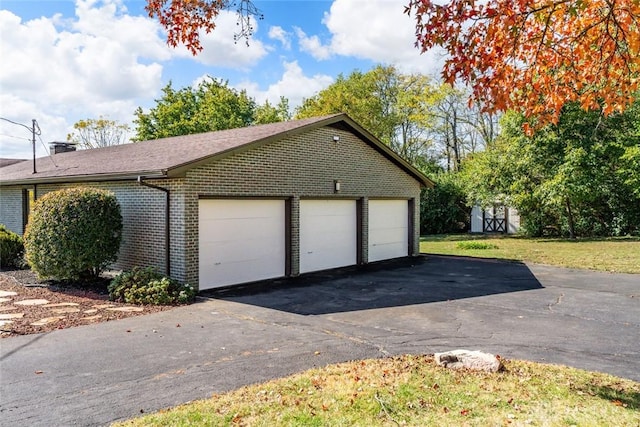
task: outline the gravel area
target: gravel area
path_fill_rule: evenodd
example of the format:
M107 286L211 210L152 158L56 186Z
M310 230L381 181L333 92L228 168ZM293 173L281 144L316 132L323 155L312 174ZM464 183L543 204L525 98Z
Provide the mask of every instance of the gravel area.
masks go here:
M109 278L105 277L95 283L75 283L71 284L39 280L31 270L2 270L0 274L0 339L20 335L40 333L101 322L109 321L171 309L173 306L140 306L109 301L107 289Z

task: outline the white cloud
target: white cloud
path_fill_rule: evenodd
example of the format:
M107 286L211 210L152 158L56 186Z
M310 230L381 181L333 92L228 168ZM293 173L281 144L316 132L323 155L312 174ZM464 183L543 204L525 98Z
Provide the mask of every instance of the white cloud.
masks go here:
M305 32L301 29L297 27L294 27L297 36L301 51L308 53L317 60L325 60L331 58L331 46L323 45L320 39L317 35L311 36L307 36Z
M282 47L286 50L291 50L291 45L290 34L283 29L282 27L278 26L273 26L269 28L268 37L274 40L280 41Z
M77 0L74 19L58 15L25 21L7 10L0 10L1 46L3 64L11 64L0 68L0 83L2 87L0 116L31 125L31 118L37 119L45 142L65 140L77 120L103 116L126 123L130 122L139 100L153 97L160 90L163 66L158 62L175 57L175 52L167 47L158 24L148 18L125 15L120 2L109 0L99 2ZM0 137L1 148L0 155L6 157L16 157L24 154L24 143L14 138ZM17 129L7 129L4 124L0 133L14 135ZM45 154L46 150L38 143L38 154Z
M333 77L323 74L316 74L312 76L306 76L297 61L283 63L284 71L280 80L268 86L267 90L261 90L258 84L248 81L241 82L236 86L241 89L245 89L250 96L255 98L258 103L263 103L267 100L274 105L278 103L282 95L289 100L289 105L292 110L301 104L304 98L310 97L314 95L319 91L325 88L333 82Z
M295 29L301 50L310 54L316 59L321 60L336 56L354 57L379 63L396 65L402 72L418 72L430 75L438 75L443 65L442 55L434 50L422 55L415 45L415 21L413 16L409 16L404 13L404 4L397 1L383 0L356 1L352 0L334 0L329 11L325 13L323 23L331 34L330 39L323 42L317 35L309 36L299 29Z
M248 41L248 46L246 39L241 39L236 42L233 37L238 30L237 21L237 13L223 10L216 18L216 26L214 30L208 34L203 31L199 34L203 50L196 56L192 58L196 61L206 65L239 69L247 69L255 64L267 55L267 49L261 41L251 36ZM177 49L184 56L192 56L183 46ZM254 34L258 29L258 22L252 22L254 29Z

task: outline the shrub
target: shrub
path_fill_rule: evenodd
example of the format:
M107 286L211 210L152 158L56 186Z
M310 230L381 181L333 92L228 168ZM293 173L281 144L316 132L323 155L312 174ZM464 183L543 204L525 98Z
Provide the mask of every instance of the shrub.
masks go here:
M21 268L24 264L24 260L23 256L24 252L24 245L21 237L15 233L9 230L2 224L0 224L0 267L4 268L11 267L16 267Z
M108 287L110 299L116 301L124 302L134 304L150 304L154 305L181 304L192 302L195 297L196 291L192 286L186 284L184 285L159 273L151 267L143 268L136 267L131 271L121 273L112 280Z
M112 192L93 188L73 188L47 193L34 204L24 236L26 259L32 269L41 277L51 277L62 280L74 280L96 278L110 264L116 261L121 240L122 218L117 200Z
M465 205L466 196L460 183L458 177L454 174L442 174L434 177L435 188L426 188L422 190L420 206L421 213L420 218L420 230L421 234L432 234L459 233L468 230L470 219L470 208Z

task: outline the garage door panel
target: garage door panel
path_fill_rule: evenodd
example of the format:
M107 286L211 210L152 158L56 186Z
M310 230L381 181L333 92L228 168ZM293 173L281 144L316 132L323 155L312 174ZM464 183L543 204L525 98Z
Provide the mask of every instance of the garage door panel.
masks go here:
M369 200L369 233L368 258L370 262L406 256L408 255L409 230L408 211L408 201L404 200Z
M226 200L200 200L199 213L200 290L264 279L285 276L286 245L285 238L285 200L244 200L228 199Z
M357 209L356 200L301 200L300 205L300 273L302 273L357 264Z

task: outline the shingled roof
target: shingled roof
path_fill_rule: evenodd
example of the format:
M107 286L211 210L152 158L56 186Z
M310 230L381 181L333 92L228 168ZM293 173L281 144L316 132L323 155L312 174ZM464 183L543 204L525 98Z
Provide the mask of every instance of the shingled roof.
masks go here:
M293 135L326 126L351 130L380 152L423 184L429 186L434 184L416 169L344 114L326 116L196 134L165 138L160 139L57 154L51 157L41 157L36 160L36 172L34 175L32 162L21 162L3 167L0 171L0 186L59 182L100 181L124 179L134 179L141 175L146 178L183 176L186 171L222 156L245 150Z

